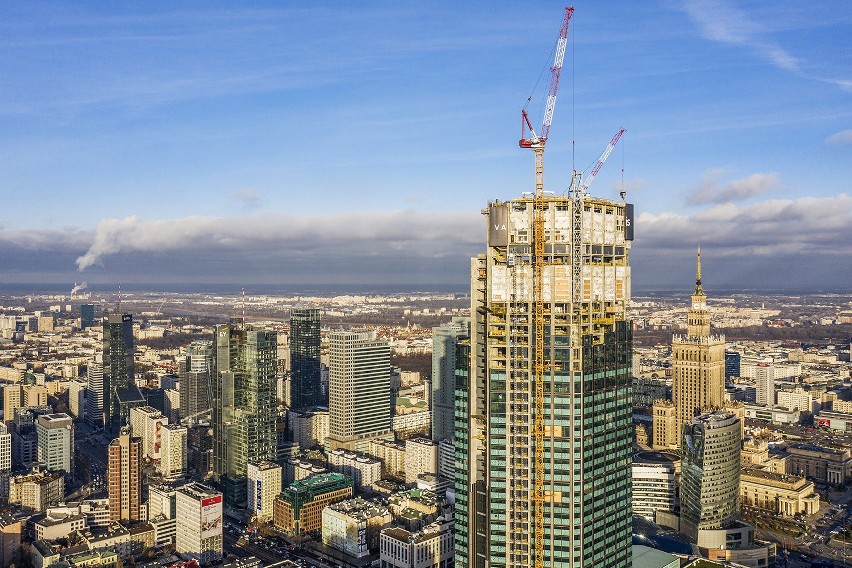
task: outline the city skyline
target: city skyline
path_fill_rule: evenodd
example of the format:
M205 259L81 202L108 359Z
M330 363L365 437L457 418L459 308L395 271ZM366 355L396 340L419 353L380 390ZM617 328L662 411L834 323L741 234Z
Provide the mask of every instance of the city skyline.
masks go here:
M250 273L252 283L319 284L346 279L354 284L464 284L469 261L484 233L479 211L490 200L533 189L531 156L517 149L518 112L544 69L529 110L535 121L543 108L542 89L562 5L500 6L498 10L438 3L425 10L415 5L281 8L272 4L241 10L218 6L187 12L164 5L133 7L23 5L2 7L0 43L10 56L0 67L6 89L0 92L0 166L3 170L0 268L5 282L205 282L229 283ZM803 7L701 1L653 4L577 5L545 169L546 188L561 193L571 180L571 139L576 139L576 169L587 167L621 126L628 130L592 188L596 194L615 199L623 181L636 210L635 288L682 288L691 251L700 243L712 278L706 288L836 288L848 286L836 266L849 243L852 197L842 173L850 163L852 78L843 45L852 23L840 2Z

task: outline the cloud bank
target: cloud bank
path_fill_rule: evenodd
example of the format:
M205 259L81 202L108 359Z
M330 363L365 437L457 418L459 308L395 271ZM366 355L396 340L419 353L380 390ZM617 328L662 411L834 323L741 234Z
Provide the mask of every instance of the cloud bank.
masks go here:
M764 193L779 186L779 176L776 172L758 173L720 185L719 183L723 172L719 170L713 170L704 174L704 181L701 185L691 192L687 199L687 203L695 205L701 205L714 203L718 204L744 200Z

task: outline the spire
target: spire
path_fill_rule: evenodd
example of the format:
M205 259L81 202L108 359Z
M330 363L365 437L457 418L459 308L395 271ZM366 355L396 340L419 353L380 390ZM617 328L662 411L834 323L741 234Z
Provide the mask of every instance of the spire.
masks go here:
M703 295L703 290L701 280L701 262L700 245L697 251L697 263L696 278L696 282L695 295Z

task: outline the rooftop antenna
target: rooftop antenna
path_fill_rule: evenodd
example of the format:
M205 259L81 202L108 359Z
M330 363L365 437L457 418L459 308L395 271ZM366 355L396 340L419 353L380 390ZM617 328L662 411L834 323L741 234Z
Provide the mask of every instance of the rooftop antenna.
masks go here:
M119 282L118 287L118 294L117 307L117 311L120 315L121 311L121 302L122 298L121 289L121 285Z
M246 305L245 288L242 288L242 326L245 331L246 328Z

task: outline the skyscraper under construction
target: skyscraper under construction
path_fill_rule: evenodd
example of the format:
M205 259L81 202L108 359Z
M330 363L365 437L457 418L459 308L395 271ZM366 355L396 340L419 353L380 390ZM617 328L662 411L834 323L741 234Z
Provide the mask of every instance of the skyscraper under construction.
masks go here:
M629 567L631 563L631 461L632 433L631 378L632 330L624 312L630 296L629 254L632 237L632 205L591 197L584 191L572 192L570 196L554 196L538 191L536 195L489 203L487 252L472 260L470 370L457 369L457 383L465 392L456 393L456 456L465 467L457 470L456 564L462 567Z

